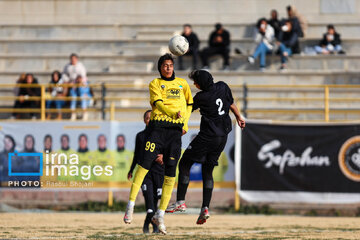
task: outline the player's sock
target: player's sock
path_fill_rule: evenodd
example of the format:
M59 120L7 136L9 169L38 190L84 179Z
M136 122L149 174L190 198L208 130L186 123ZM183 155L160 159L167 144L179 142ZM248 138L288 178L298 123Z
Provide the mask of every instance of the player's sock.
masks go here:
M211 188L203 188L203 199L202 208L206 207L210 207L209 206L211 200L212 194L213 189Z
M127 206L127 208L133 208L135 206L135 202L130 200L129 199Z
M189 183L186 183L178 182L177 195L177 201L184 201L185 199L185 197Z
M175 182L175 177L164 176L164 181L162 189L162 194L160 204L158 209L164 212L165 212L166 209L171 198L172 193Z
M149 228L150 222L153 226L153 222L152 224L151 220L154 215L154 212L152 211L150 212L148 212L146 216L146 218L144 222L143 229L143 233L149 233Z
M148 170L144 168L139 165L139 166L135 174L133 183L132 184L130 194L129 201L131 201L135 202L137 196L143 181L145 177L149 170Z

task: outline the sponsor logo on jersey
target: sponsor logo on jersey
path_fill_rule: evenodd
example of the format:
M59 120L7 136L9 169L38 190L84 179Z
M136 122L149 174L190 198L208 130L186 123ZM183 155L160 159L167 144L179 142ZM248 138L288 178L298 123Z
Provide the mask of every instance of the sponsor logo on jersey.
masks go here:
M360 136L356 136L349 139L344 143L340 149L339 153L338 158L339 165L342 172L346 177L354 181L360 182Z
M175 88L167 90L167 98L170 99L180 99L180 90L178 89L173 89Z

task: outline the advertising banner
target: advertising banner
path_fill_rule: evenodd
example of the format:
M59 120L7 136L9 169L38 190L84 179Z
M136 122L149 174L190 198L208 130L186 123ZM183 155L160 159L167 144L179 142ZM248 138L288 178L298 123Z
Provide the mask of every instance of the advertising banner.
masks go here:
M241 160L241 196L249 201L280 201L331 202L335 203L360 202L360 124L306 124L300 125L276 124L248 121L246 129L242 131Z

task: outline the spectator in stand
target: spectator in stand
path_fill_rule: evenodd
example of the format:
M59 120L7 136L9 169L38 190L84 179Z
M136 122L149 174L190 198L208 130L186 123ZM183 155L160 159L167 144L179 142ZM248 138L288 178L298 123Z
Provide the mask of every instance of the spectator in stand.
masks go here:
M75 98L79 97L83 99L80 100L81 104L81 107L83 111L83 115L82 116L85 121L88 119L88 114L86 110L90 105L90 99L93 95L91 89L88 85L88 84L85 77L84 79L81 75L78 75L75 82L76 86L73 86L70 91L70 96L74 99L70 101L72 102L70 107L72 111L71 120L76 120L76 111L77 99Z
M273 9L272 11L271 9L271 16L269 20L268 19L268 23L274 30L275 34L275 38L278 39L279 34L280 30L280 25L281 25L279 20L278 19L278 14L277 10Z
M183 31L182 36L186 38L188 40L189 44L189 49L187 53L185 55L187 56L192 55L192 68L195 69L196 69L197 65L197 61L199 45L200 42L197 36L192 30L192 28L190 24L185 24L183 27ZM179 68L180 70L184 70L183 63L183 57L181 56L179 56Z
M50 93L51 98L58 98L65 97L66 95L66 88L65 90L63 86L60 86L64 83L64 79L61 78L61 73L58 71L54 71L51 76L50 86L48 89L49 95ZM62 119L61 108L65 105L65 101L60 99L52 100L54 99L50 99L46 101L46 108L51 108L52 103L54 103L58 112L57 120L58 119ZM51 119L51 115L49 112L47 115L47 119Z
M291 21L292 28L295 33L296 33L298 38L300 38L304 37L304 30L306 30L307 26L307 24L305 20L297 11L294 6L290 6L290 5L286 7L286 9L288 17L287 19L282 19L281 24L282 25L284 25L286 21ZM297 54L301 52L299 41L297 41L295 45L292 47L292 54ZM303 22L300 22L300 18L301 20Z
M73 53L70 56L70 63L67 64L64 68L63 74L67 77L63 78L67 80L64 82L75 82L77 77L80 75L80 76L87 81L87 73L86 69L83 64L79 61L79 58L77 54Z
M346 53L342 50L340 34L337 33L334 26L330 24L330 25L327 26L327 33L323 33L323 39L319 42L319 46L315 46L315 51L319 54L330 54L337 53L342 54Z
M290 20L286 20L284 24L283 26L282 24L281 30L279 34L279 38L277 44L279 47L279 51L281 58L281 65L280 70L282 70L286 69L286 64L288 57L292 55L295 51L298 45L298 32L293 28L292 21Z
M40 97L41 95L41 91L40 86L30 87L20 87L18 94L19 100L15 104L14 108L38 108L39 106L39 100L29 100L29 97ZM34 78L33 74L29 73L25 75L25 80L24 84L33 85L31 84L38 85L38 82L36 78ZM32 119L36 119L36 117L35 113L31 112L30 115Z
M256 32L255 42L258 44L253 55L248 57L248 60L250 64L254 64L257 57L260 57L260 70L264 72L266 65L266 54L271 54L274 47L274 42L275 38L274 29L267 22L265 18L261 18L257 23L256 28L257 26L257 34Z
M305 18L300 14L294 6L289 5L289 6L286 7L288 18L288 20L291 20L293 28L297 32L298 36L298 37L303 38L307 29L307 22Z
M22 73L19 78L16 82L16 84L24 84L26 80L26 73ZM15 86L14 91L13 91L15 96L19 96L20 87ZM15 112L13 112L11 118L12 119L18 118L17 119L20 117L20 114ZM14 107L15 108L19 108L20 104L20 101L19 100L15 100Z
M210 34L208 42L209 46L201 51L200 55L204 69L209 69L209 65L208 60L211 56L216 55L221 55L223 58L223 70L229 70L229 64L230 42L230 33L226 30L223 28L222 24L218 23L215 26L215 31L214 31Z

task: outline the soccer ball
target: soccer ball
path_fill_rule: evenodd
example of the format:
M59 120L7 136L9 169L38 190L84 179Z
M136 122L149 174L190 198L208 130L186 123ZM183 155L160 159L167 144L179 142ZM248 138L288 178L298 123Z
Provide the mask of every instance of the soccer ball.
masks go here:
M177 36L172 37L169 42L169 49L171 53L177 56L179 56L183 55L188 51L189 47L189 43L185 37L179 35L175 35Z

